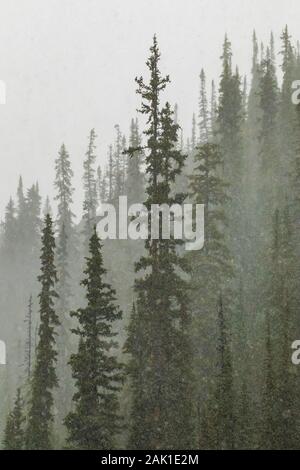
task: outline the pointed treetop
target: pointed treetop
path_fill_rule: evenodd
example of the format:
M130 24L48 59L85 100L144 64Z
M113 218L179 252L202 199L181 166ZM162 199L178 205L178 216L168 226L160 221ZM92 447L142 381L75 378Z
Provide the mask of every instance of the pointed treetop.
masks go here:
M258 53L259 51L257 39L255 29L253 32L253 49L252 66L252 74L255 72L258 65Z
M221 58L223 61L223 75L231 75L231 71L232 57L231 43L228 39L227 34L225 34L225 37L223 45L223 53L221 57Z

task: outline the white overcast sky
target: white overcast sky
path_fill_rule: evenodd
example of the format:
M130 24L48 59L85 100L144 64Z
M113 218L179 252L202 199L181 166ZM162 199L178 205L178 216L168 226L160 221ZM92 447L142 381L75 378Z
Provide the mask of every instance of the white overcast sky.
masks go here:
M0 77L7 85L7 103L0 106L0 218L3 218L4 208L10 195L14 196L19 176L22 173L26 187L38 179L43 196L53 196L54 162L60 144L64 141L70 153L75 174L76 198L76 211L80 212L82 193L81 189L82 163L90 128L95 127L98 137L97 155L100 163L105 161L107 146L114 137L114 124L119 123L122 130L127 132L131 117L135 115L139 100L135 93L134 76L145 73L144 65L153 34L157 34L162 54L161 70L170 74L172 82L165 96L173 103L178 102L180 120L186 132L190 130L192 114L197 108L200 68L205 68L209 80L219 77L221 48L225 32L230 36L235 60L242 74L249 73L251 62L251 37L255 27L259 40L268 41L271 29L274 33L277 49L282 28L287 23L294 39L299 35L300 0L65 0L0 0Z

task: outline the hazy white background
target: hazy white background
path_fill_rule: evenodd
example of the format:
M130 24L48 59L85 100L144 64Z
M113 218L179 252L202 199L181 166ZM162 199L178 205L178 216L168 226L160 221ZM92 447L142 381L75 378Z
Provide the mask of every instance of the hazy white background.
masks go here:
M4 208L10 195L14 195L19 175L22 173L26 187L38 179L43 196L53 195L54 161L60 144L64 141L71 155L75 175L76 195L76 212L80 213L82 193L81 189L82 163L90 128L95 127L97 134L97 155L100 163L106 160L107 145L114 139L114 125L119 122L122 131L126 131L140 99L135 95L134 76L145 73L144 65L153 34L157 33L162 55L162 70L170 74L172 83L166 96L172 103L177 102L179 106L179 118L186 132L190 131L192 114L197 108L200 68L204 67L210 80L219 76L221 48L226 31L233 45L234 63L238 63L241 74L249 73L251 65L251 37L255 27L259 40L268 41L271 28L274 32L277 49L282 28L287 23L295 40L299 32L300 0L62 0L0 0L0 78L7 83L7 104L0 106L0 218L3 218Z

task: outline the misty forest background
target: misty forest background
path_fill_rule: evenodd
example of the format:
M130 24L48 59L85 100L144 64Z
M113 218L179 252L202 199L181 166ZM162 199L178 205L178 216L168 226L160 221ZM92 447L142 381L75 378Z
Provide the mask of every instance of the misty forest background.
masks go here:
M0 338L6 342L8 363L0 368L0 424L3 449L75 448L80 449L165 449L300 448L300 410L297 393L300 386L300 374L291 361L291 344L300 335L300 106L292 103L292 82L300 77L300 47L290 37L286 26L276 51L272 34L268 45L260 44L253 33L252 76L246 82L234 64L230 40L226 36L221 54L222 72L218 82L206 83L205 71L201 69L199 98L189 131L181 129L179 108L164 102L163 92L170 79L161 75L159 47L154 37L147 62L148 76L135 79L141 102L141 116L128 121L129 133L115 126L116 139L109 148L106 168L97 164L97 134L91 130L83 160L84 205L80 223L76 223L72 209L73 187L72 159L63 143L55 160L55 212L49 199L41 196L37 182L24 189L21 176L15 197L9 200L1 227L0 268ZM205 204L205 244L203 250L189 252L176 240L99 240L94 228L96 213L101 201L117 205L119 195L128 195L128 204L144 202L148 208L152 203L195 202Z

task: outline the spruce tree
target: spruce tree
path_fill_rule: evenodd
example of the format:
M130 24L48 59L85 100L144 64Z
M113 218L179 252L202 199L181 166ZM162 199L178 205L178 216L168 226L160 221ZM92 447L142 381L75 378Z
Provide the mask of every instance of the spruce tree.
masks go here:
M295 304L296 296L298 289L298 281L296 272L295 255L295 249L292 231L292 227L290 209L287 199L286 204L282 211L280 223L280 244L279 284L278 288L281 292L280 299L280 304L278 336L278 359L276 362L278 370L278 398L279 414L278 431L280 448L285 450L297 448L300 434L295 417L298 416L297 383L290 357L290 348L293 341L294 331L297 326L298 310Z
M214 139L216 134L217 128L216 130L217 114L218 108L217 104L216 91L214 80L212 80L211 87L210 107L209 113L210 119L210 125L212 137Z
M97 195L96 172L95 166L96 158L95 151L96 147L95 144L96 134L94 129L91 129L89 137L89 142L87 151L85 155L85 159L83 164L84 170L83 181L84 187L84 191L83 214L84 226L85 252L88 252L88 248L89 240L90 239L95 221L97 206Z
M135 266L141 276L135 281L136 303L136 314L131 318L129 336L126 349L131 355L129 369L132 391L131 425L129 447L137 449L176 449L191 448L194 442L193 427L193 402L191 356L188 334L189 316L187 310L187 286L180 274L186 263L177 254L178 240L163 240L160 230L158 239L147 239L145 243L146 253ZM174 122L174 116L169 104L160 108L160 95L169 81L169 77L162 77L158 67L160 55L156 37L154 37L147 65L150 72L150 82L145 84L143 77L136 79L142 100L141 112L147 116L147 126L143 134L147 137L145 161L147 177L146 205L149 210L152 204L169 204L182 202L184 196L170 194L177 176L181 171L186 157L176 148L178 127ZM136 347L136 330L141 336L138 343L143 344L143 364L142 369L139 351Z
M291 180L290 170L297 152L294 135L296 135L298 130L297 125L297 109L291 99L292 87L292 83L299 77L297 69L295 52L291 43L291 39L288 31L288 27L286 26L281 36L282 44L281 54L282 58L282 62L281 66L283 77L279 103L280 148L280 165L282 185L289 194L291 190L290 184Z
M108 167L107 171L108 187L108 201L112 202L113 196L114 179L113 170L113 150L112 145L110 145L108 151Z
M18 221L20 230L22 230L23 229L25 209L26 202L24 194L23 183L22 175L21 177L20 175L17 191L17 207Z
M107 181L105 173L104 175L100 166L100 164L97 168L97 187L98 201L100 205L102 201L103 202L106 202L108 197L107 190Z
M263 429L261 447L269 449L290 449L296 447L298 438L297 427L295 423L295 416L297 412L297 401L295 391L295 379L293 375L289 351L296 322L297 312L294 312L294 302L296 289L295 278L294 250L291 230L292 228L288 204L281 213L277 208L273 218L273 239L270 251L271 262L270 266L269 285L267 291L265 310L266 328L266 342L264 372L265 376L263 400Z
M232 57L231 44L226 35L223 47L222 62L222 71L219 89L219 101L217 121L217 136L222 156L223 175L227 183L229 184L228 193L230 197L230 202L226 207L226 215L230 223L227 233L228 239L228 245L231 251L235 261L235 268L236 272L242 272L243 236L242 232L244 201L242 196L244 159L244 144L242 131L244 122L242 103L241 80L237 69L233 73L232 66Z
M55 200L57 201L56 231L57 233L56 250L57 286L56 288L58 296L55 306L60 324L57 330L57 350L58 354L57 361L58 378L60 386L55 395L56 409L56 425L58 438L62 439L64 431L62 423L65 415L65 409L70 407L71 403L72 385L71 373L70 369L67 365L69 357L71 353L71 337L70 332L71 324L69 312L75 300L74 299L78 290L75 286L78 279L79 263L77 235L74 220L75 216L72 209L74 189L72 184L73 174L69 154L64 144L62 144L59 150L58 156L55 162L55 181L54 185L56 190Z
M232 68L232 57L231 44L226 35L223 47L223 53L221 57L222 61L222 71L219 90L218 125L218 131L220 147L223 155L224 173L228 183L235 181L241 175L242 163L242 137L241 133L243 116L242 109L242 94L240 84L240 77L237 70L234 74ZM234 203L236 203L235 199L238 195L234 190L235 186L231 186L230 191Z
M217 437L218 435L217 445L219 449L234 449L235 435L234 399L233 384L233 370L230 333L228 327L228 320L226 319L223 307L222 294L220 294L218 309L218 341L217 346L218 358L216 383L217 429Z
M118 395L123 377L122 372L122 367L116 356L116 350L117 344L114 338L116 334L114 330L116 321L121 319L121 312L115 304L115 292L105 279L106 273L103 263L100 241L95 228L89 244L89 256L86 260L85 278L82 283L86 290L87 306L71 313L78 321L78 327L72 331L79 337L78 353L72 355L70 361L75 382L76 391L73 397L74 409L66 416L65 423L69 434L68 441L72 448L90 450L111 449L115 444L116 435L120 429L120 423L118 399Z
M14 199L10 198L5 211L5 217L4 222L2 225L3 230L2 241L2 250L6 257L7 257L12 263L16 255L17 226L16 211L15 205L13 200Z
M113 157L113 200L115 204L118 204L118 197L124 194L124 187L126 175L126 165L124 165L123 143L123 139L119 124L115 125L116 135Z
M25 202L26 202L25 209L25 226L23 230L25 243L27 243L31 258L38 258L38 253L40 246L40 237L41 221L40 217L41 207L41 197L40 197L38 184L33 184L27 191Z
M21 392L19 387L17 390L17 394L12 411L9 414L7 418L5 430L4 432L3 447L4 450L22 450L24 447L24 423L25 419L24 414L24 405L23 401L21 397Z
M58 383L55 368L57 357L57 353L55 349L56 337L55 339L56 329L59 324L59 320L54 308L54 301L57 295L54 289L57 280L56 271L54 264L55 248L55 242L51 217L48 214L45 218L42 236L41 261L41 273L38 278L41 286L41 290L39 295L40 317L40 321L38 333L39 338L36 350L35 367L33 373L31 385L31 393L28 420L28 425L26 431L26 449L50 449L52 445L52 434L51 426L54 418L53 413L53 392Z
M261 63L262 73L260 83L260 105L262 113L261 124L260 142L261 168L270 183L273 183L273 188L268 188L269 191L271 189L273 197L276 195L276 181L278 177L279 167L278 144L278 90L275 65L272 59L271 53L269 48L267 48L266 59Z
M209 136L209 115L207 102L206 87L206 79L204 70L202 68L200 75L200 86L199 109L199 142L204 143L208 142Z
M44 218L48 213L51 217L52 215L52 209L49 196L47 196L44 204L43 212Z
M203 414L206 413L208 421L215 421L215 417L211 407L207 411L207 404L203 397L208 397L208 403L214 403L215 391L215 380L216 372L210 363L217 362L217 355L212 338L219 338L217 315L220 295L222 291L222 309L229 318L232 311L230 286L233 275L232 259L227 245L226 234L227 221L225 208L228 201L228 187L221 175L222 157L218 145L210 143L197 146L195 156L195 168L190 180L189 190L191 201L197 204L204 204L205 236L205 242L202 250L187 255L191 266L191 310L193 318L193 327L191 331L191 339L195 356L195 366L197 381L197 399L200 419L199 428L199 439L201 444L204 437L201 423ZM212 426L207 427L205 440L209 441L211 447L215 447L217 440Z
M31 376L32 364L32 355L33 357L32 350L32 324L33 308L32 295L30 295L28 303L28 307L26 315L25 321L27 325L27 335L25 349L25 359L26 375L29 380Z
M139 135L138 122L137 120L132 119L131 122L129 144L129 149L139 149L132 152L129 152L127 176L126 180L125 191L128 198L128 204L139 203L143 201L145 196L144 185L144 176L142 172L141 167L143 161L143 157L141 145L141 136ZM125 154L128 155L128 152Z
M69 237L73 228L73 223L74 215L71 208L73 201L73 197L74 189L72 185L73 172L71 166L70 158L68 153L64 144L62 144L59 151L57 159L55 161L55 181L54 185L56 190L56 194L55 199L58 205L58 214L56 223L59 233L61 230L63 224L67 234Z
M197 142L196 131L196 118L194 113L193 112L192 122L192 126L191 143L191 152L193 153L196 147Z

